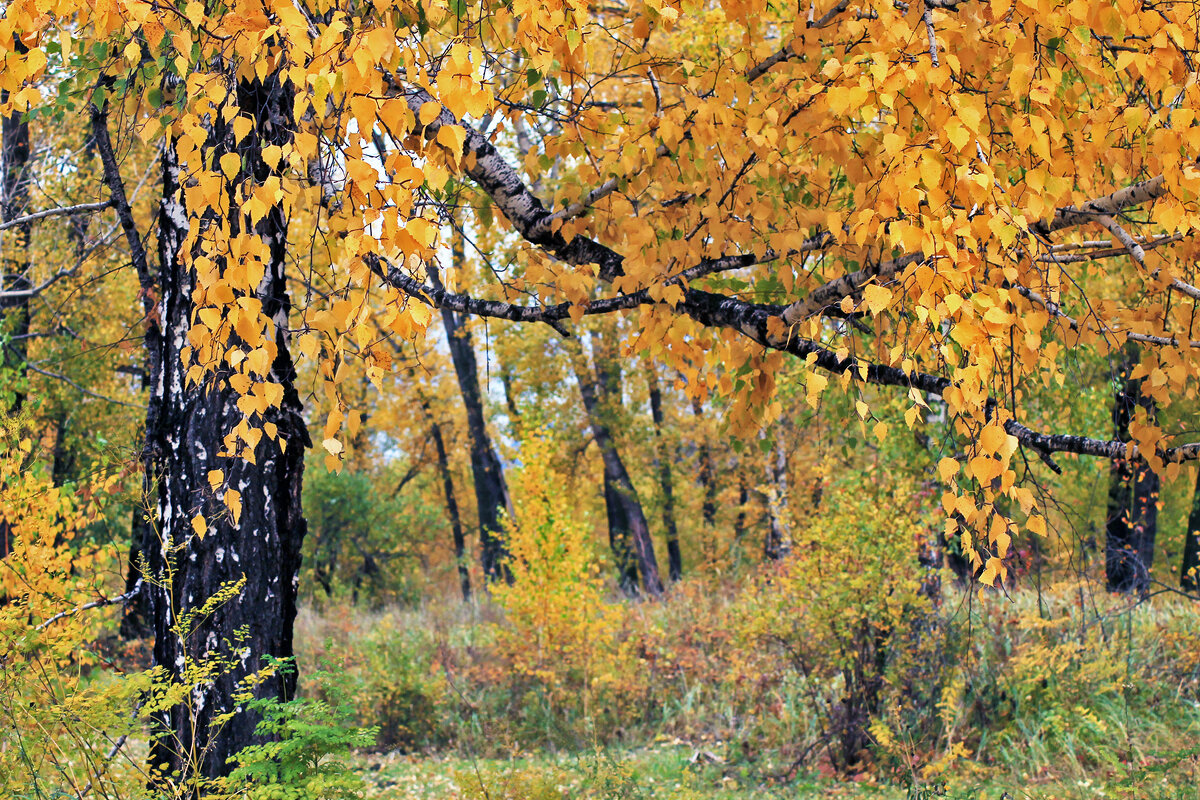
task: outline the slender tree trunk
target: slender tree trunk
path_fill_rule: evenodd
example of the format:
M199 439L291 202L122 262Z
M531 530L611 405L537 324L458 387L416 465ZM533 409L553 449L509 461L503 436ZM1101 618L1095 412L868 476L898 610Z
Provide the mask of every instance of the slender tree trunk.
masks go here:
M502 515L511 504L501 464L487 430L479 380L477 362L469 330L452 310L442 309L441 313L452 359L466 412L469 438L471 446L470 457L479 517L482 567L486 581L502 580L511 581L511 573L507 564L508 553L504 541Z
M662 397L654 364L647 362L646 369L652 418L654 423L660 488L663 495L663 519L666 536L670 580L674 582L682 578L682 560L675 514L675 503L672 478L670 449L664 437L664 417L662 405Z
M768 453L765 467L768 484L768 529L764 549L764 556L770 560L779 560L787 556L791 550L791 539L787 516L788 483L787 478L787 462L782 439L777 437L775 445Z
M149 574L145 582L154 626L154 663L185 690L178 703L153 714L150 762L156 784L181 786L188 795L198 795L197 780L226 775L236 752L263 739L255 734L258 717L244 709L243 689L258 697L292 698L296 682L294 671L268 671L247 686L246 677L264 669L268 658L292 658L298 568L306 525L302 515L301 494L304 449L310 445L288 346L287 322L290 305L284 274L288 224L280 207L272 208L256 225L236 214L225 219L232 235L254 232L269 252L257 294L264 315L276 325L263 344L274 354L267 378L284 389L280 403L249 423L258 430L273 424L277 435L262 434L256 444L246 440L242 457L222 457L227 437L245 417L236 404L240 395L229 386L230 368L224 365L189 382L183 358L193 321L195 276L183 247L193 217L214 213L186 208L176 141L169 142L162 159L163 198L158 219L159 269L150 270L126 199L103 112L93 108L93 126L108 182L142 283L147 316L146 342L150 372L150 393L143 454L147 494L156 511L142 546ZM262 157L262 146L288 144L291 91L273 78L237 84L238 106L255 121L254 133L236 146L245 166L234 182L264 182L273 172ZM233 133L224 118L212 121L213 161L232 148ZM224 502L232 488L241 492L241 514L235 520ZM209 476L222 469L224 479L213 489ZM196 676L200 665L215 667L215 674ZM222 601L200 613L214 596Z
M702 520L707 534L711 535L715 528L717 505L717 487L715 469L707 428L703 428L699 451L699 464L700 468L698 478L703 488ZM693 398L691 402L692 412L698 423L703 424L703 407L699 399Z
M26 384L27 338L30 321L30 306L28 294L5 299L0 295L0 412L16 415L21 411L25 403L27 392ZM17 113L0 120L0 221L8 222L28 213L30 177L30 135L28 123ZM27 222L0 233L0 292L26 292L32 287L29 274L31 225ZM11 524L0 509L0 560L11 553L13 532ZM9 95L6 90L0 97L0 101L6 101ZM0 605L7 599L0 596ZM24 50L18 41L18 51Z
M1157 503L1159 492L1159 478L1144 460L1114 459L1111 464L1106 524L1106 578L1109 591L1141 594L1148 591L1150 570L1153 562L1157 523ZM1133 420L1137 407L1142 406L1153 419L1155 410L1152 399L1143 396L1140 390L1141 381L1128 377L1137 361L1137 350L1131 347L1125 351L1121 367L1122 386L1116 395L1113 408L1114 438L1123 441L1129 440L1129 425Z
M614 529L626 523L646 594L656 597L662 594L663 587L649 527L635 488L617 450L602 409L598 386L600 382L589 367L578 339L567 339L566 343L572 362L593 436L601 453L606 483L611 483L611 491L606 489L606 505L609 509L610 537L614 536ZM621 554L614 549L614 556L621 565ZM617 508L621 512L614 518Z
M516 400L516 392L514 386L514 381L510 370L502 364L500 375L504 391L506 406L511 420L514 424L519 420L521 415Z
M451 523L454 549L461 593L464 601L469 601L471 596L470 572L467 561L464 529L461 520L446 449L440 425L432 418L427 401L422 402L430 423L430 433L434 441L439 470L442 480L445 497L447 513Z
M455 312L443 307L441 314L450 352L466 413L471 450L470 457L478 511L481 547L481 562L485 581L504 580L511 583L512 575L507 563L508 555L501 516L507 511L511 513L511 501L501 463L487 430L476 357L469 329ZM451 241L452 259L455 264L464 264L465 248L462 232L456 232ZM429 278L440 287L440 278L434 270Z
M1181 586L1185 591L1196 592L1200 587L1200 470L1198 470L1191 510L1187 522L1181 572Z
M742 470L738 470L739 493L738 494L737 513L735 517L733 534L735 542L740 542L745 533L747 512L746 507L749 501L749 486L745 475Z
M27 293L9 297L0 295L0 378L10 385L0 385L0 411L16 415L23 407L27 396L26 380L27 338L30 322L30 299ZM31 174L30 130L28 122L15 113L0 120L0 221L9 222L29 213ZM30 257L31 223L26 222L0 233L0 293L21 293L30 291ZM0 103L8 100L8 94L7 90L0 95Z

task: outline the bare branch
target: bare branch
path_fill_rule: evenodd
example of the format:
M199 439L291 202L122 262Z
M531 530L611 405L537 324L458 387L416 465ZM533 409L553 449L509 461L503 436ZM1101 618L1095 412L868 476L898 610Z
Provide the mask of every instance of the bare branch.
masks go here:
M104 210L113 206L113 200L102 202L86 203L65 207L51 208L21 216L0 224L0 231L52 217L61 216L72 216Z
M1097 216L1105 215L1112 216L1127 208L1158 198L1165 194L1165 180L1163 174L1150 179L1124 188L1084 203L1082 207L1069 206L1056 210L1055 214L1050 220L1043 220L1031 226L1034 231L1044 236L1059 230L1096 220Z
M922 12L922 16L926 32L932 64L935 68L939 66L938 48L936 41L936 35L933 23L932 15L929 4L926 1Z
M115 209L130 250L131 260L137 272L142 289L144 309L148 319L154 319L153 303L151 290L155 284L146 253L129 204L107 127L107 107L101 109L92 104L90 108L91 124L94 139L102 162L105 182L111 194L110 202Z
M51 372L40 368L34 364L27 362L26 367L31 370L46 377L63 382L85 395L100 400L118 405L145 410L146 406L139 404L126 402L105 396L92 391L81 385L67 376Z
M40 632L61 619L92 609L126 602L135 596L141 588L110 598L104 598L83 604L77 607L56 613L35 627L35 631Z
M1145 264L1145 253L1143 249L1117 222L1113 216L1101 214L1095 217L1097 222L1106 228L1134 259L1140 266Z

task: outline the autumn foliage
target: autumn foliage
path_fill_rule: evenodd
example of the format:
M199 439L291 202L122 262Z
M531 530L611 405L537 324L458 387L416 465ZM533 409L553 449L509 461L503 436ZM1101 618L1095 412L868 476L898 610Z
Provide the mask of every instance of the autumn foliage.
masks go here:
M673 737L698 742L696 761L783 782L804 774L921 782L983 775L1027 739L1046 773L1113 771L1111 785L1136 790L1130 754L1175 748L1174 726L1195 726L1195 626L1163 594L1194 602L1200 547L1197 419L1200 190L1200 17L1192 4L1146 0L823 0L806 4L744 0L502 0L5 0L0 28L0 709L15 730L0 737L0 791L215 793L281 794L360 791L331 756L366 741L361 725L394 750L597 748ZM633 780L600 758L584 791L624 797ZM308 670L323 656L355 686L296 682L295 655ZM511 783L552 797L556 780L541 774Z

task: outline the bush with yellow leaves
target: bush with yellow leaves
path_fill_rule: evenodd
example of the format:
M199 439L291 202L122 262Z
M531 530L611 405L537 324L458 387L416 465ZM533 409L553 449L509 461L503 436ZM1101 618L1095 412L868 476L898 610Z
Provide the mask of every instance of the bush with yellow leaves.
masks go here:
M507 520L507 539L513 584L496 586L492 595L505 614L497 633L497 647L517 677L527 682L526 698L541 706L549 719L580 714L584 721L592 719L594 698L620 671L617 634L621 621L621 610L609 603L601 563L593 549L590 520L580 515L550 468L558 445L548 434L534 435L521 444L522 466L510 474L516 517Z

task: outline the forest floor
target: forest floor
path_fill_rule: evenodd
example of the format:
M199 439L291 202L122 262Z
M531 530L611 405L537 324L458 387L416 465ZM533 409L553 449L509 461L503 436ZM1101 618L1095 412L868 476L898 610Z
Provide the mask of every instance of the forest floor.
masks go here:
M931 732L918 742L900 726L892 744L881 743L849 772L831 767L828 754L795 746L822 724L821 710L794 689L797 680L785 663L749 639L718 639L731 617L715 594L679 592L659 606L627 606L625 636L640 643L629 665L614 668L623 681L645 678L644 659L663 652L687 668L659 669L652 690L625 700L613 689L595 699L591 717L580 716L572 674L547 661L547 681L565 681L552 715L542 710L549 683L513 681L512 656L498 647L508 641L518 654L533 637L499 638L510 623L491 606L305 610L298 625L302 668L335 667L307 684L312 690L337 687L361 723L381 729L376 750L354 754L347 765L365 781L364 797L381 800L761 800L780 798L876 798L890 800L1200 800L1200 618L1192 605L1165 596L1143 605L1097 594L1094 606L1079 606L1064 588L1036 598L1031 594L979 599L970 613L943 606L941 629L953 646L930 651L945 671L885 672L886 687L898 686L906 674L940 680ZM639 713L637 698L658 697L660 715ZM819 685L831 687L827 706L845 691L836 678ZM801 768L787 774L797 752L806 753ZM550 735L557 724L574 735Z
M880 783L874 775L863 774L857 781L800 774L787 782L773 779L766 771L731 770L706 760L705 752L680 743L657 747L578 754L534 753L511 759L472 759L460 756L438 757L389 754L359 756L354 765L366 781L365 797L383 800L546 800L562 798L621 798L653 800L770 800L820 798L874 798L884 800L1053 800L1138 797L1147 800L1192 800L1200 797L1200 786L1186 775L1143 793L1132 784L1109 785L1101 778L1055 778L952 780L950 786Z

